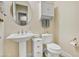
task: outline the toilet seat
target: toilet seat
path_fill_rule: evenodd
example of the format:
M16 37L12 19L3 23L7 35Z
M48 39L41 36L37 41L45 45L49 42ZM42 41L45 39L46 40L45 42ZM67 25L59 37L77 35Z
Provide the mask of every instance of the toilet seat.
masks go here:
M58 45L54 43L50 43L48 44L47 45L47 50L50 51L48 50L56 51L60 51L61 49L62 48Z

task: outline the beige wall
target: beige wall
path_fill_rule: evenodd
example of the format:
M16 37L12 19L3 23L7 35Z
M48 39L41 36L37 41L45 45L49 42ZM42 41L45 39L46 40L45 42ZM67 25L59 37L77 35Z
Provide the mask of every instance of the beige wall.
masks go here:
M4 16L5 22L4 26L5 24L5 38L9 35L12 33L18 32L19 31L23 28L24 31L29 31L29 28L27 24L27 26L23 26L23 27L16 24L15 23L13 19L12 18L11 14L10 9L12 2L8 2L7 8L8 10L7 9L8 14L5 18ZM44 30L41 26L41 24L39 20L39 9L38 5L39 7L38 2L32 2L32 15L31 28L30 30L34 33L44 33ZM3 56L19 56L18 49L18 43L15 42L11 40L7 40L5 39L5 50L4 51L5 55ZM53 27L54 24L52 20L50 27L46 30L48 30L48 32L53 33L53 31L54 25ZM32 51L31 46L32 45L31 40L28 42L28 43L29 48L28 46L29 50L28 52L31 52Z
M79 56L79 48L74 48L71 44L70 46L70 41L74 39L76 37L78 40L79 42L79 25L78 27L79 23L79 19L78 21L79 17L79 11L78 13L79 9L79 2L65 2L61 1L63 2L56 2L56 10L57 8L56 13L56 17L58 17L54 19L56 19L56 26L57 30L56 28L57 32L56 30L57 34L56 37L58 38L57 41L62 48L73 56Z
M4 37L4 22L0 22L0 56L1 58L4 54L4 39L3 41ZM0 19L3 19L3 16L0 12ZM1 8L0 10L1 12ZM0 1L0 3L1 3L1 2Z

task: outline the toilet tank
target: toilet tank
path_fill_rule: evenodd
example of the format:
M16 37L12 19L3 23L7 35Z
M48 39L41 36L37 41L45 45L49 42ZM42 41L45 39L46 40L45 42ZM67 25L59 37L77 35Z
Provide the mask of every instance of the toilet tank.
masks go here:
M53 42L53 34L45 33L47 34L42 34L42 39L44 44L51 43Z

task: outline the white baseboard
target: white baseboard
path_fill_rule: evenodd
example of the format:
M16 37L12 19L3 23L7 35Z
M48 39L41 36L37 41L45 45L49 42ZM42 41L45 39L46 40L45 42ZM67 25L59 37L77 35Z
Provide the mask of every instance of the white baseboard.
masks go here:
M71 57L73 56L63 50L62 51L62 52L60 56L63 57ZM28 53L28 57L33 57L32 53L30 53L32 52Z

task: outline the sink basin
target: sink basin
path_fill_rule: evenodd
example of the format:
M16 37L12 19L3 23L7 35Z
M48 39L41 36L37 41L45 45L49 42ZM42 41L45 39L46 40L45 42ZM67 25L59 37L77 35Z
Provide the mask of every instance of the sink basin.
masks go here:
M15 33L11 34L6 38L9 39L16 41L16 42L28 40L34 36L34 34L30 32L26 32L28 33L21 34Z
M49 36L52 36L52 34L46 33L44 34L41 35L43 36L47 36L45 37Z

